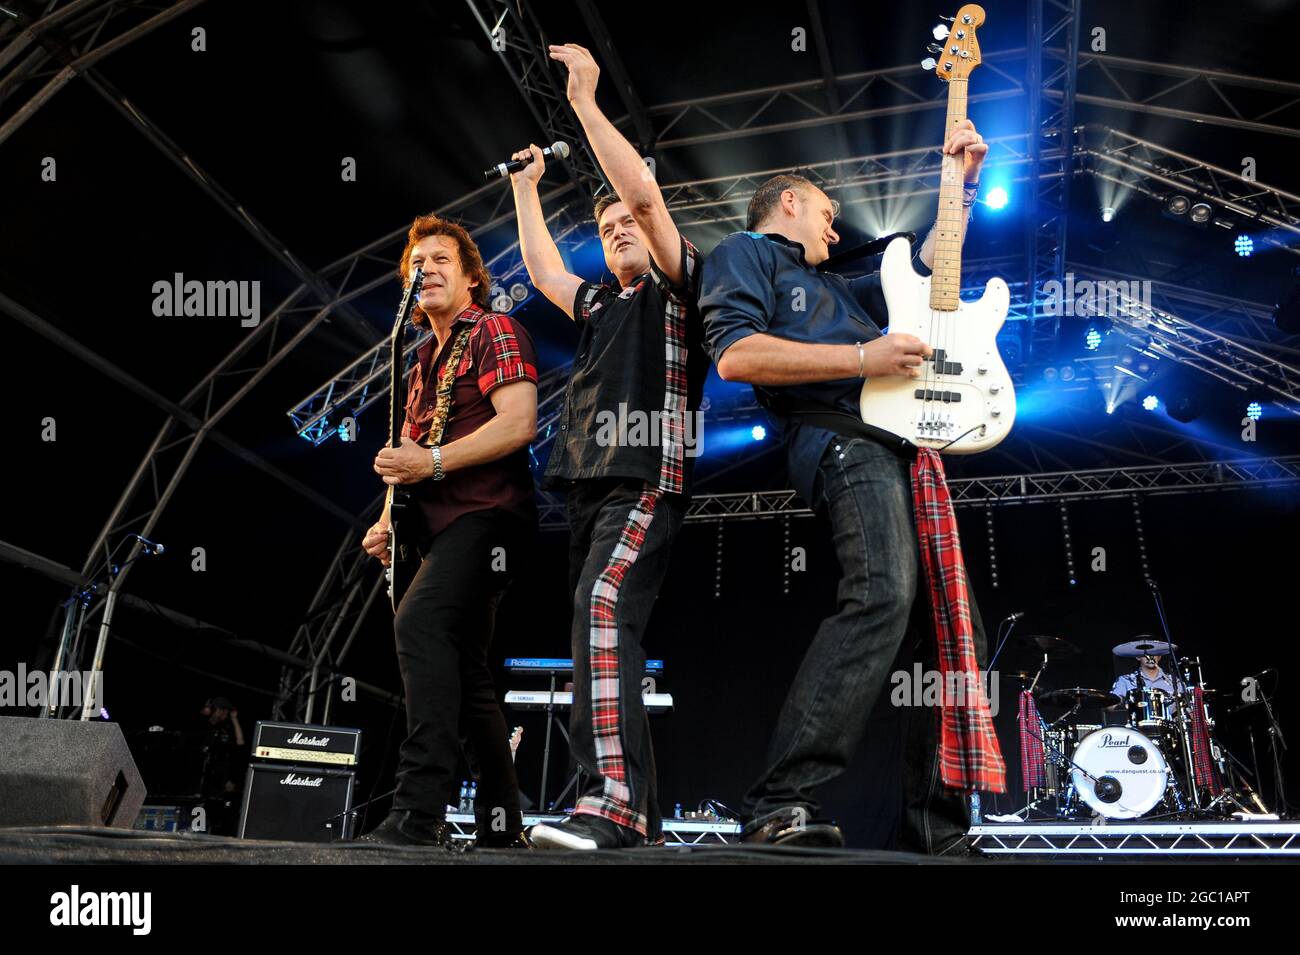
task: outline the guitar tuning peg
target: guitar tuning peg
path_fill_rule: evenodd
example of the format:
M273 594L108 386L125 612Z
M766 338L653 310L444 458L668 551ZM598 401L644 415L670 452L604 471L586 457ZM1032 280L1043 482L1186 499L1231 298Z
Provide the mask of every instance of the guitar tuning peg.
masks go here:
M921 61L922 68L927 71L933 71L937 64L936 60L932 57L927 57Z
M927 52L938 54L936 53L942 52L943 48L942 46L933 43L926 46Z
M941 21L945 21L949 23L955 22L955 17L946 16L940 15L939 18Z
M947 38L950 32L948 27L941 23L935 26L932 31L932 35L938 40L943 40Z

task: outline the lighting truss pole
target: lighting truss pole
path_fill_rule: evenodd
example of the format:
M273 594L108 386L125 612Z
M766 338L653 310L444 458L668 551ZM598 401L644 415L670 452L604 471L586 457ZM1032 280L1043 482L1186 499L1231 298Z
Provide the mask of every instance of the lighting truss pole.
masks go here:
M1258 234L1259 241L1300 256L1300 196L1246 177L1243 173L1217 166L1116 129L1089 127L1082 131L1081 151L1087 158L1088 171L1093 175L1127 189L1133 189L1161 201L1171 193L1185 194L1192 202L1201 202L1278 231L1278 235ZM1219 217L1226 226L1233 224Z
M949 488L955 507L998 506L1065 500L1091 500L1226 490L1267 488L1300 485L1300 455L1282 457L1155 465L1137 467L1063 471L949 480ZM693 495L685 520L692 523L714 523L722 521L814 516L793 490ZM541 514L542 529L553 530L566 527L563 509L555 506Z
M1026 277L1034 305L1043 300L1045 283L1062 280L1068 226L1070 185L1074 170L1074 94L1077 78L1079 31L1079 0L1028 0L1028 39L1026 61L1027 126L1030 175L1026 178ZM1059 330L1059 316L1041 321L1036 319L1023 325L1022 353L1026 362L1033 362L1036 353L1053 343Z

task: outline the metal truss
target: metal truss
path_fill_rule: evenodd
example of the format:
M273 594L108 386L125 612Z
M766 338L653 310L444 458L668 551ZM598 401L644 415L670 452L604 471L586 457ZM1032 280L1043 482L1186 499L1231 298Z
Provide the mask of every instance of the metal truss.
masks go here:
M384 573L373 574L373 568L379 564L359 547L359 523L347 529L299 627L291 640L288 652L311 662L307 668L282 667L280 684L273 709L273 718L309 722L313 714L325 702L315 699L324 681L328 691L328 678L344 661L373 603L383 589ZM365 513L377 510L385 496L380 493ZM336 651L334 647L345 627L349 628L341 648Z
M1131 822L1110 822L1104 825L1042 823L1004 824L985 824L970 827L971 851L990 856L1072 856L1095 859L1141 856L1217 856L1225 859L1243 856L1300 856L1300 823L1262 820L1236 822L1155 823Z
M1070 186L1074 171L1074 93L1077 80L1079 25L1079 0L1029 0L1028 49L1026 60L1027 125L1029 169L1040 174L1027 176L1026 257L1025 272L1033 320L1022 327L1023 359L1032 361L1041 341L1054 342L1059 330L1060 317L1040 321L1031 306L1045 299L1044 286L1049 282L1062 280L1066 248ZM1040 179L1042 173L1055 173L1049 177ZM1053 49L1053 40L1063 44Z
M547 52L547 39L531 5L503 0L466 0L473 15L524 99L537 124L550 141L564 141L571 149L569 160L559 165L589 201L605 187L605 180L588 147L580 125L567 100L566 81L559 79Z
M1080 149L1087 158L1087 168L1090 173L1123 189L1133 189L1161 201L1174 194L1186 195L1192 202L1205 202L1213 207L1213 216L1206 226L1231 229L1250 221L1277 231L1256 233L1255 239L1300 256L1300 196L1245 177L1242 172L1222 168L1110 127L1090 127L1084 133Z
M1275 407L1300 417L1300 364L1291 364L1168 311L1160 309L1128 293L1133 283L1112 283L1109 288L1097 288L1097 294L1109 301L1097 313L1111 319L1114 330L1130 339L1141 353L1152 358L1165 358L1217 379L1243 392L1253 388L1271 393Z
M1202 125L1213 125L1293 138L1300 135L1300 83L1236 74L1223 71L1082 51L1078 52L1079 85L1074 98L1079 103L1190 121ZM1148 91L1151 78L1166 78L1168 85L1152 94Z
M1300 484L1300 455L1284 457L1230 460L1184 464L1020 474L948 480L948 485L954 506L998 506L1060 500L1098 499L1287 486ZM686 522L713 523L735 519L748 520L787 517L811 517L813 512L802 503L794 490L783 490L694 495L685 518ZM540 520L543 530L563 529L566 525L563 508L558 506L541 509Z
M793 132L926 110L942 110L946 105L946 86L931 72L912 64L844 74L676 101L646 107L646 112L653 126L652 147L657 150L679 149L768 134ZM980 91L967 97L970 104L1008 99L1024 95L1024 85L1012 74L1025 53L1023 48L982 54L985 70ZM631 125L630 116L614 121L619 126ZM820 106L813 98L828 100L828 107Z
M0 7L0 16L8 17L14 24L16 34L0 52L0 70L8 69L0 79L0 103L30 81L46 79L39 89L0 124L0 143L4 142L39 109L74 78L134 41L198 6L204 0L177 0L159 12L155 5L127 0L74 0L34 20L10 6ZM110 26L127 28L111 36ZM151 14L141 22L141 13ZM52 58L58 66L47 66Z

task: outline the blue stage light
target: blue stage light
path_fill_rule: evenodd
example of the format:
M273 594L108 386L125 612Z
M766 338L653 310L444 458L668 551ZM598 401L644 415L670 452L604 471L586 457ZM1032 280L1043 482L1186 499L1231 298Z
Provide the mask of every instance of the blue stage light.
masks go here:
M1098 349L1102 340L1102 334L1097 328L1088 328L1085 338L1085 346L1089 351Z
M1237 236L1234 242L1234 248L1237 254L1241 257L1248 257L1253 253L1254 247L1253 239L1249 235L1242 234Z
M999 210L1003 208L1008 204L1009 198L1007 191L1003 186L996 186L991 189L986 198L985 202L988 207L992 209Z
M1150 411L1155 411L1159 406L1159 400L1157 396L1153 395L1148 395L1143 398L1142 404L1144 409Z
M1251 420L1258 421L1262 415L1262 406L1257 402L1251 402L1247 408L1246 414Z
M766 429L761 425L755 425L751 430L751 436L754 441L763 441L766 437Z

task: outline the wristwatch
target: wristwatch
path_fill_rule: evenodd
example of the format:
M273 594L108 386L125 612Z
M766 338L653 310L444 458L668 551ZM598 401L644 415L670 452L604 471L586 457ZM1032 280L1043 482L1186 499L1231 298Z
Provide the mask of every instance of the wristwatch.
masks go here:
M442 462L441 449L439 446L432 446L431 451L434 469L434 472L432 477L434 481L439 481L443 479L445 475Z

